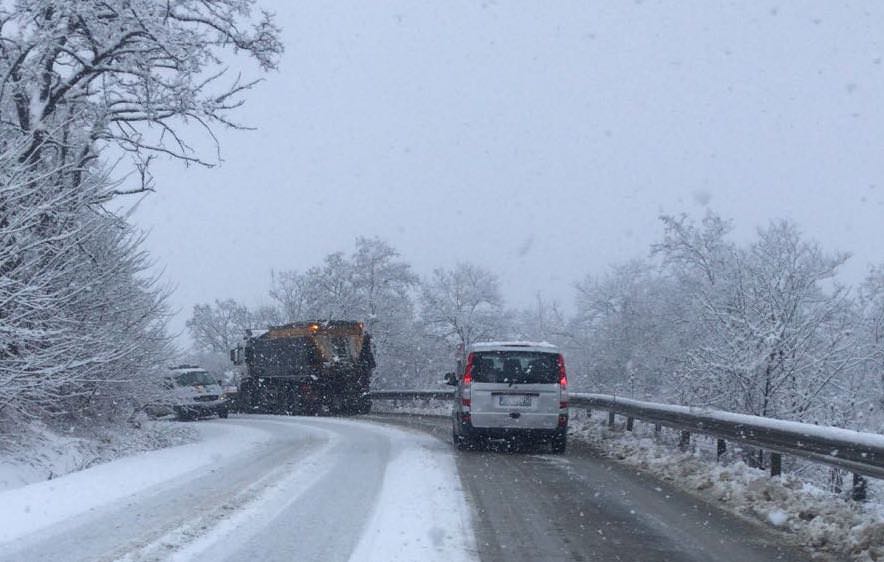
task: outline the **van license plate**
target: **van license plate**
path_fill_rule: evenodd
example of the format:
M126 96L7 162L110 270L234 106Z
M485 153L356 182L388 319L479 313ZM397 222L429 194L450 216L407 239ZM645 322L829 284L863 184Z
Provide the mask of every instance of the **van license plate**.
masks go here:
M515 394L510 395L499 395L499 406L516 407L531 407L531 395Z

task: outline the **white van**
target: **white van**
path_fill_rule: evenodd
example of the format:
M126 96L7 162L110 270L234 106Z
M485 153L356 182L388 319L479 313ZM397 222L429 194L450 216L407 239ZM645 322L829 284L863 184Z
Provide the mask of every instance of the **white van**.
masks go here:
M218 381L214 380L206 370L195 366L184 365L171 369L171 374L166 380L166 388L171 391L170 399L176 418L181 419L188 419L216 414L222 418L228 417L228 404L225 399L223 390Z
M526 438L532 442L549 443L554 453L562 453L566 450L568 415L567 378L563 356L556 346L545 343L523 342L483 342L474 344L466 350L456 372L447 374L448 383L457 387L452 416L454 444L460 449L474 449L486 439Z

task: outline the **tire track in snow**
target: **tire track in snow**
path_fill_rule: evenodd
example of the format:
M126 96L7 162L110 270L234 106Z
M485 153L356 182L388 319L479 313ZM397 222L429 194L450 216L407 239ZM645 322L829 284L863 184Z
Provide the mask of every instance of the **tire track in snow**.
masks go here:
M274 422L239 418L221 422L203 422L213 437L205 442L126 458L105 466L105 470L71 474L71 482L64 482L61 504L71 504L71 515L5 544L0 552L0 561L40 560L44 561L113 560L140 549L180 527L198 514L211 512L238 498L244 502L250 492L284 475L280 468L288 461L308 454L322 444L314 435L325 436L322 432L303 432L294 436ZM131 480L136 488L127 495L117 493L116 488ZM101 489L110 480L113 496L106 493L93 497L92 491ZM193 462L194 451L200 468L187 471ZM42 501L51 505L55 498L48 494ZM141 487L144 481L160 481L156 485ZM227 441L218 438L222 433L227 435ZM262 469L263 464L279 471ZM110 496L112 501L100 502Z
M175 553L174 560L317 560L330 561L399 560L475 560L468 508L460 488L455 465L449 446L423 434L355 420L293 418L289 423L300 427L319 428L337 433L339 441L321 461L327 463L322 474L305 487L302 482L292 489L286 506L269 513L259 503L253 507L263 515L237 532L222 524L203 539Z
M76 511L75 515L4 545L0 560L126 561L167 560L326 560L330 561L393 560L476 560L470 517L450 447L445 443L412 430L392 428L364 420L265 416L244 416L221 422L208 422L216 433L226 431L232 441L220 443L224 450L198 469L182 472L175 463L187 461L187 449L162 454L166 472L175 476L124 497ZM130 460L123 464L130 472L116 476L142 481L138 463ZM268 438L246 443L235 441L246 429ZM88 490L103 484L89 480ZM146 471L157 463L143 463Z
M322 445L297 460L288 460L273 469L229 501L182 523L174 529L148 544L119 558L117 562L139 562L165 560L193 560L217 545L220 540L228 540L230 536L253 533L276 517L316 483L327 471L331 451L340 439L332 432L313 427L306 427L307 432L320 434L323 441ZM290 423L265 418L263 422L291 428Z

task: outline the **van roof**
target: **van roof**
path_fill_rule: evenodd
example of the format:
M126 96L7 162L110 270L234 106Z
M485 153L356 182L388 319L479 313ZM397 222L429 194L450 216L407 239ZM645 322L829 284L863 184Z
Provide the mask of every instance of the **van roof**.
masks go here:
M518 341L490 341L488 342L476 342L469 347L469 352L478 351L503 351L508 350L529 351L551 353L558 353L558 347L548 342Z

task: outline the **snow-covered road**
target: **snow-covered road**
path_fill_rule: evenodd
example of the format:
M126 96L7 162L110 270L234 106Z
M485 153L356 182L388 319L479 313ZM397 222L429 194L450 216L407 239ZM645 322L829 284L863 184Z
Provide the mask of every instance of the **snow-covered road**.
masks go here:
M200 443L137 455L50 481L0 493L0 560L424 560L470 560L476 558L469 513L450 445L421 433L354 420L256 416L196 424L205 437Z
M193 423L204 439L197 443L133 456L56 479L0 493L0 562L30 560L62 561L221 560L422 561L644 560L761 562L806 560L808 555L771 530L734 517L661 481L599 457L593 450L574 441L567 455L511 454L495 450L455 453L449 441L450 421L444 418L381 416L351 419L246 416Z
M572 439L567 455L508 453L505 449L465 452L457 455L456 460L467 498L474 511L473 526L480 559L487 562L509 562L605 560L691 562L707 561L726 562L803 562L811 558L785 536L727 513L666 483L602 457L590 447ZM437 417L399 416L372 416L381 422L411 427L420 427L443 440L450 439L450 419ZM831 560L820 552L819 560Z

